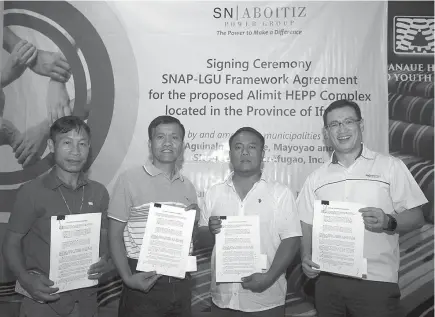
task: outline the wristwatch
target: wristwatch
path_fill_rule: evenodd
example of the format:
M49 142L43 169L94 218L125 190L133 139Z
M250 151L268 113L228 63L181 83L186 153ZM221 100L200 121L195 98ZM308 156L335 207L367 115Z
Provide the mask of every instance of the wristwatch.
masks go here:
M388 222L387 227L388 228L384 229L385 231L394 232L396 230L397 226L397 220L392 216L388 214L387 215L388 219L389 218Z

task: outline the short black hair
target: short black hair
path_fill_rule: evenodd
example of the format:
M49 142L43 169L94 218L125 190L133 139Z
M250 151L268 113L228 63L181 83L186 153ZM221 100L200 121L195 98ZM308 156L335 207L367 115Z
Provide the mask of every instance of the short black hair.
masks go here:
M184 142L185 130L185 129L182 123L176 118L171 116L163 115L164 116L159 116L152 120L152 121L149 125L148 130L149 140L151 140L153 131L156 127L162 124L168 124L175 123L179 125L182 131L182 139Z
M91 136L91 131L89 126L80 118L76 116L65 116L58 119L51 125L50 130L50 138L54 143L56 140L56 136L59 134L64 134L69 132L73 130L77 131L79 134L82 129L87 133L90 140Z
M229 146L231 150L231 145L234 138L239 134L243 132L248 132L252 133L258 137L260 139L261 143L261 147L264 148L265 142L264 136L259 132L255 129L251 127L244 127L240 128L230 137L229 142Z
M337 100L331 103L325 110L323 114L323 119L325 128L327 125L327 114L336 109L339 109L345 107L350 107L354 109L356 113L358 121L362 119L362 117L360 108L358 104L352 101L344 99L340 99L342 100Z

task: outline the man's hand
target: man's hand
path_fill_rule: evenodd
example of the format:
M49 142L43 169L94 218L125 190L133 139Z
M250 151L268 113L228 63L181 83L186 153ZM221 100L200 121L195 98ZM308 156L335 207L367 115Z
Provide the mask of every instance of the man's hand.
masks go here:
M33 164L39 160L41 156L44 152L47 146L47 140L49 136L49 127L46 119L39 124L35 126L30 128L23 134L21 134L20 140L18 140L13 148L14 152L19 164L22 164L23 168Z
M70 107L70 100L65 84L54 80L50 80L48 87L47 96L47 115L50 125L54 123L58 119L62 117L67 116L72 114L72 110Z
M211 216L209 219L209 224L208 224L210 232L215 235L216 233L217 235L220 231L222 226L222 222L219 216Z
M319 272L320 266L312 261L311 256L312 255L305 255L302 260L302 267L303 271L308 278L313 279L311 278L316 278L320 272L320 270Z
M9 57L2 71L1 76L1 86L4 87L8 85L15 80L21 76L28 66L34 61L37 56L37 52L36 47L24 40L21 40L16 44Z
M111 268L111 267L108 260L106 256L102 256L99 261L91 265L88 271L88 278L93 280L101 278L103 274L109 272Z
M156 274L156 272L142 272L140 273L136 273L128 277L128 279L124 281L128 287L145 292L147 293L154 285L158 279L161 275Z
M56 81L64 83L68 81L71 75L70 70L70 66L65 58L61 53L57 53L40 50L38 50L36 59L34 63L30 66L32 70L37 74L44 76L49 77Z
M242 287L256 293L260 293L264 291L270 287L273 283L273 279L272 281L267 274L268 273L255 273L251 275L246 277L242 277Z
M60 298L59 294L53 294L60 289L56 288L49 287L55 284L45 276L41 274L37 274L28 272L24 273L19 279L21 285L36 301L51 302L56 300Z
M362 208L358 210L362 213L362 215L364 223L366 229L372 231L381 231L385 228L387 227L388 221L388 217L384 212L382 209L373 207L369 207L365 208Z

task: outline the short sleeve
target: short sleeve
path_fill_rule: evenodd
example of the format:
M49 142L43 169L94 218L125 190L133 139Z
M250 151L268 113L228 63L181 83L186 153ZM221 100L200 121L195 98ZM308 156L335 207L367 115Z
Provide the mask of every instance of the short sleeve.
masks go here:
M122 222L127 222L129 218L130 213L130 209L132 206L132 202L131 197L127 183L125 172L119 176L115 184L111 199L109 204L107 213L108 217Z
M399 159L393 157L392 163L390 169L390 193L392 200L394 209L397 214L404 211L410 209L426 204L428 202L425 196L412 175L404 163Z
M185 178L185 180L187 184L187 198L188 198L190 203L193 204L197 204L198 202L196 189L190 180L189 180Z
M30 230L38 217L36 209L34 200L32 196L32 187L28 185L23 185L18 191L13 210L9 219L8 230L18 233L27 234Z
M107 190L105 186L103 184L102 186L103 190L100 207L102 209L100 209L102 217L101 228L104 229L108 229L108 215L109 195Z
M203 208L201 208L200 218L199 222L199 226L208 226L209 219L211 215L212 207L212 195L213 187L206 191L206 192L203 205Z
M297 208L300 221L301 221L307 224L313 224L314 207L315 195L314 193L313 178L311 174L306 180L302 188L302 189L297 198L296 201Z
M277 210L277 217L276 222L278 230L279 235L282 240L293 237L302 236L300 220L299 219L295 201L294 197L290 189L286 187L283 192L278 199Z

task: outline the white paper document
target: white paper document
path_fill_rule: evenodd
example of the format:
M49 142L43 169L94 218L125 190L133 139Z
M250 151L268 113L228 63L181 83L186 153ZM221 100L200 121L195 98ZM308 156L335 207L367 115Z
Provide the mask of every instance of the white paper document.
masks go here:
M99 252L101 221L101 213L89 213L87 214L81 214L51 217L51 234L50 257L50 266L49 279L54 282L54 286L59 288L58 293L81 288L93 286L98 284L98 280L92 280L88 279L88 271L91 265L99 261Z
M260 253L260 224L258 216L227 216L222 218L222 227L220 232L216 236L215 256L216 260L216 282L241 282L241 278L248 276L254 273L262 272L266 261Z
M171 206L155 203L150 207L144 236L136 269L140 271L154 271L158 274L180 278L185 278L186 272L196 269L193 263L194 260L196 265L196 258L189 257L189 254L196 211L192 210L187 211L180 207Z
M366 207L360 204L347 202L326 201L316 200L314 203L314 212L312 238L312 261L318 264L321 271L361 278L367 274L367 270L366 259L363 258L364 244L364 235L365 229L363 219L359 209Z

